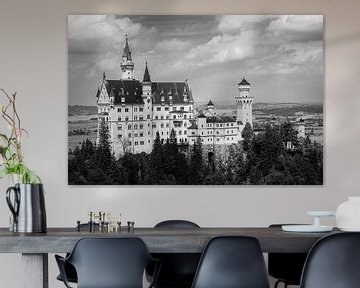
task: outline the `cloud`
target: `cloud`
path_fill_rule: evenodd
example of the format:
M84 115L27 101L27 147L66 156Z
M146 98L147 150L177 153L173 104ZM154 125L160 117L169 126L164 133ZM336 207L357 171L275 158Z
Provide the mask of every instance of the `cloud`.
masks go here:
M188 49L191 45L192 44L188 41L181 40L176 38L171 38L173 39L166 39L158 43L155 48L156 51L161 51L163 52L168 51L170 52L176 50L181 50ZM149 51L153 51L155 50L151 50Z
M219 35L214 37L206 43L198 46L190 50L187 54L185 58L191 60L196 61L200 66L205 65L209 63L222 63L234 60L240 60L252 55L254 51L253 47L254 33L250 31L246 31L238 35Z
M265 21L273 18L275 16L263 15L222 15L218 17L219 24L218 25L218 30L224 34L238 34L243 30L253 29L255 25L256 26L260 24L265 22Z
M69 54L88 54L97 53L112 49L113 46L117 47L124 42L125 34L134 35L138 34L142 27L140 23L134 23L127 17L119 17L112 15L68 15L68 32Z
M268 31L273 33L275 36L280 37L286 40L307 41L323 40L323 15L285 15L283 16L279 16L274 20L270 22L268 27Z

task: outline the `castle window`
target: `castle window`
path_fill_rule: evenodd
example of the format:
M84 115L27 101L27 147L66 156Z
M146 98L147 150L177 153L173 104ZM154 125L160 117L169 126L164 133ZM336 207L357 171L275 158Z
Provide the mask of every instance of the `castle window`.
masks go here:
M131 141L128 142L130 147L131 145L132 147L132 142Z
M161 116L162 121L164 118L164 116Z
M161 128L164 128L164 123L161 123Z
M118 121L121 121L121 117L118 117Z
M168 116L167 114L166 119L169 119L169 115Z
M182 135L182 131L181 130L177 133L180 135Z
M180 107L180 111L181 109L183 112L184 108L185 107Z
M122 134L118 134L118 138L121 139L122 138Z
M141 132L140 135L140 137L143 137L143 132Z
M122 125L120 123L117 127L118 130L122 130Z
M161 107L157 107L156 111L157 109L157 111L161 111Z
M129 132L128 137L131 138L132 136L131 132L130 134Z
M137 130L138 129L138 125L136 124L134 124L134 129Z
M187 119L187 115L185 113L184 118L185 119Z
M129 121L129 117L127 117L126 116L125 121Z
M148 114L147 117L147 119L150 119L150 114Z
M162 131L161 133L162 137L164 134Z
M185 130L184 133L184 135L187 135L187 130Z
M184 141L187 142L187 139L185 137Z
M148 135L150 135L150 131L148 131Z
M138 119L138 117L136 116L134 116L134 121L137 121Z
M229 124L229 123L227 123L226 125L228 128Z
M143 129L143 124L140 124L139 127L140 130Z
M169 123L166 123L166 127L169 127Z
M148 144L149 143L152 141L148 140Z
M120 112L121 112L121 108L118 108L117 111Z
M143 120L143 116L140 116L139 119L141 122Z
M158 120L158 116L155 116L155 119Z
M169 107L165 107L165 111L169 111Z
M138 145L138 141L135 141L135 146L137 146Z
M109 117L106 117L106 121L109 121Z
M176 115L173 115L173 119L176 119Z
M152 128L156 128L156 123L152 123Z
M161 143L164 144L164 139L161 139Z
M128 130L131 130L132 126L130 123L128 126Z
M138 108L136 107L134 107L134 112L137 112L138 110Z
M142 112L143 112L143 108L139 108L139 111Z
M129 108L125 108L125 112L129 112Z
M138 134L136 133L135 132L134 137L138 137Z
M144 145L144 141L140 141L140 145Z

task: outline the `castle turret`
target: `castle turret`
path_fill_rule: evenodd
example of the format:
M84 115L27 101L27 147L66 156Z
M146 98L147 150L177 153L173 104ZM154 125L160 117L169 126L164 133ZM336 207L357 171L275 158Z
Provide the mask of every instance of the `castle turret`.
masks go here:
M237 122L242 122L243 125L245 125L247 121L252 127L252 110L253 98L250 94L250 84L244 77L241 82L238 83L238 86L239 94L235 97L237 105Z
M126 41L122 57L121 67L122 73L122 79L124 80L128 80L133 79L133 76L134 64L132 61L131 50L130 52L128 41L128 37L126 34Z
M151 80L150 75L147 64L147 61L146 64L143 80L142 83L143 95L143 99L145 96L145 98L152 94L151 84Z

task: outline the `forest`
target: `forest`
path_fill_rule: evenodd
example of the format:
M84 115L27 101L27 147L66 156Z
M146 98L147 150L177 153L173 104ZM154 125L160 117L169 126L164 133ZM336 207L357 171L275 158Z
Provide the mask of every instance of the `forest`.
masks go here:
M228 146L221 153L214 149L209 154L209 147L204 147L199 137L194 145L188 146L181 146L177 144L176 133L172 129L168 141L162 145L158 132L155 139L152 152L135 154L126 153L118 159L113 155L107 125L102 123L99 130L99 142L97 146L89 140L82 141L81 146L68 151L68 185L323 185L323 148L321 144L310 141L309 136L305 139L299 138L291 123L288 122L278 126L266 125L264 131L255 135L248 122L242 132L242 142Z

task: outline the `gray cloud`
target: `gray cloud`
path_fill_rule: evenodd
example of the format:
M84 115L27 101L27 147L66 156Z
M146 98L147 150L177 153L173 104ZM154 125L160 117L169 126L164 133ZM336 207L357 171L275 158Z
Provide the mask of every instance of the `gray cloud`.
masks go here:
M130 46L135 64L135 77L141 81L146 61L148 61L151 77L154 81L177 81L189 79L195 93L195 100L206 101L210 98L216 100L232 100L237 92L237 83L241 76L247 77L252 84L256 101L277 102L287 100L287 102L322 101L323 69L323 17L316 15L297 15L293 16L269 15L176 16L145 16L73 15L68 18L69 58L69 103L80 103L95 104L94 99L89 100L99 84L104 71L109 78L120 78L120 61L124 43L124 34L129 34ZM277 91L269 96L268 91ZM300 86L302 92L296 91Z

